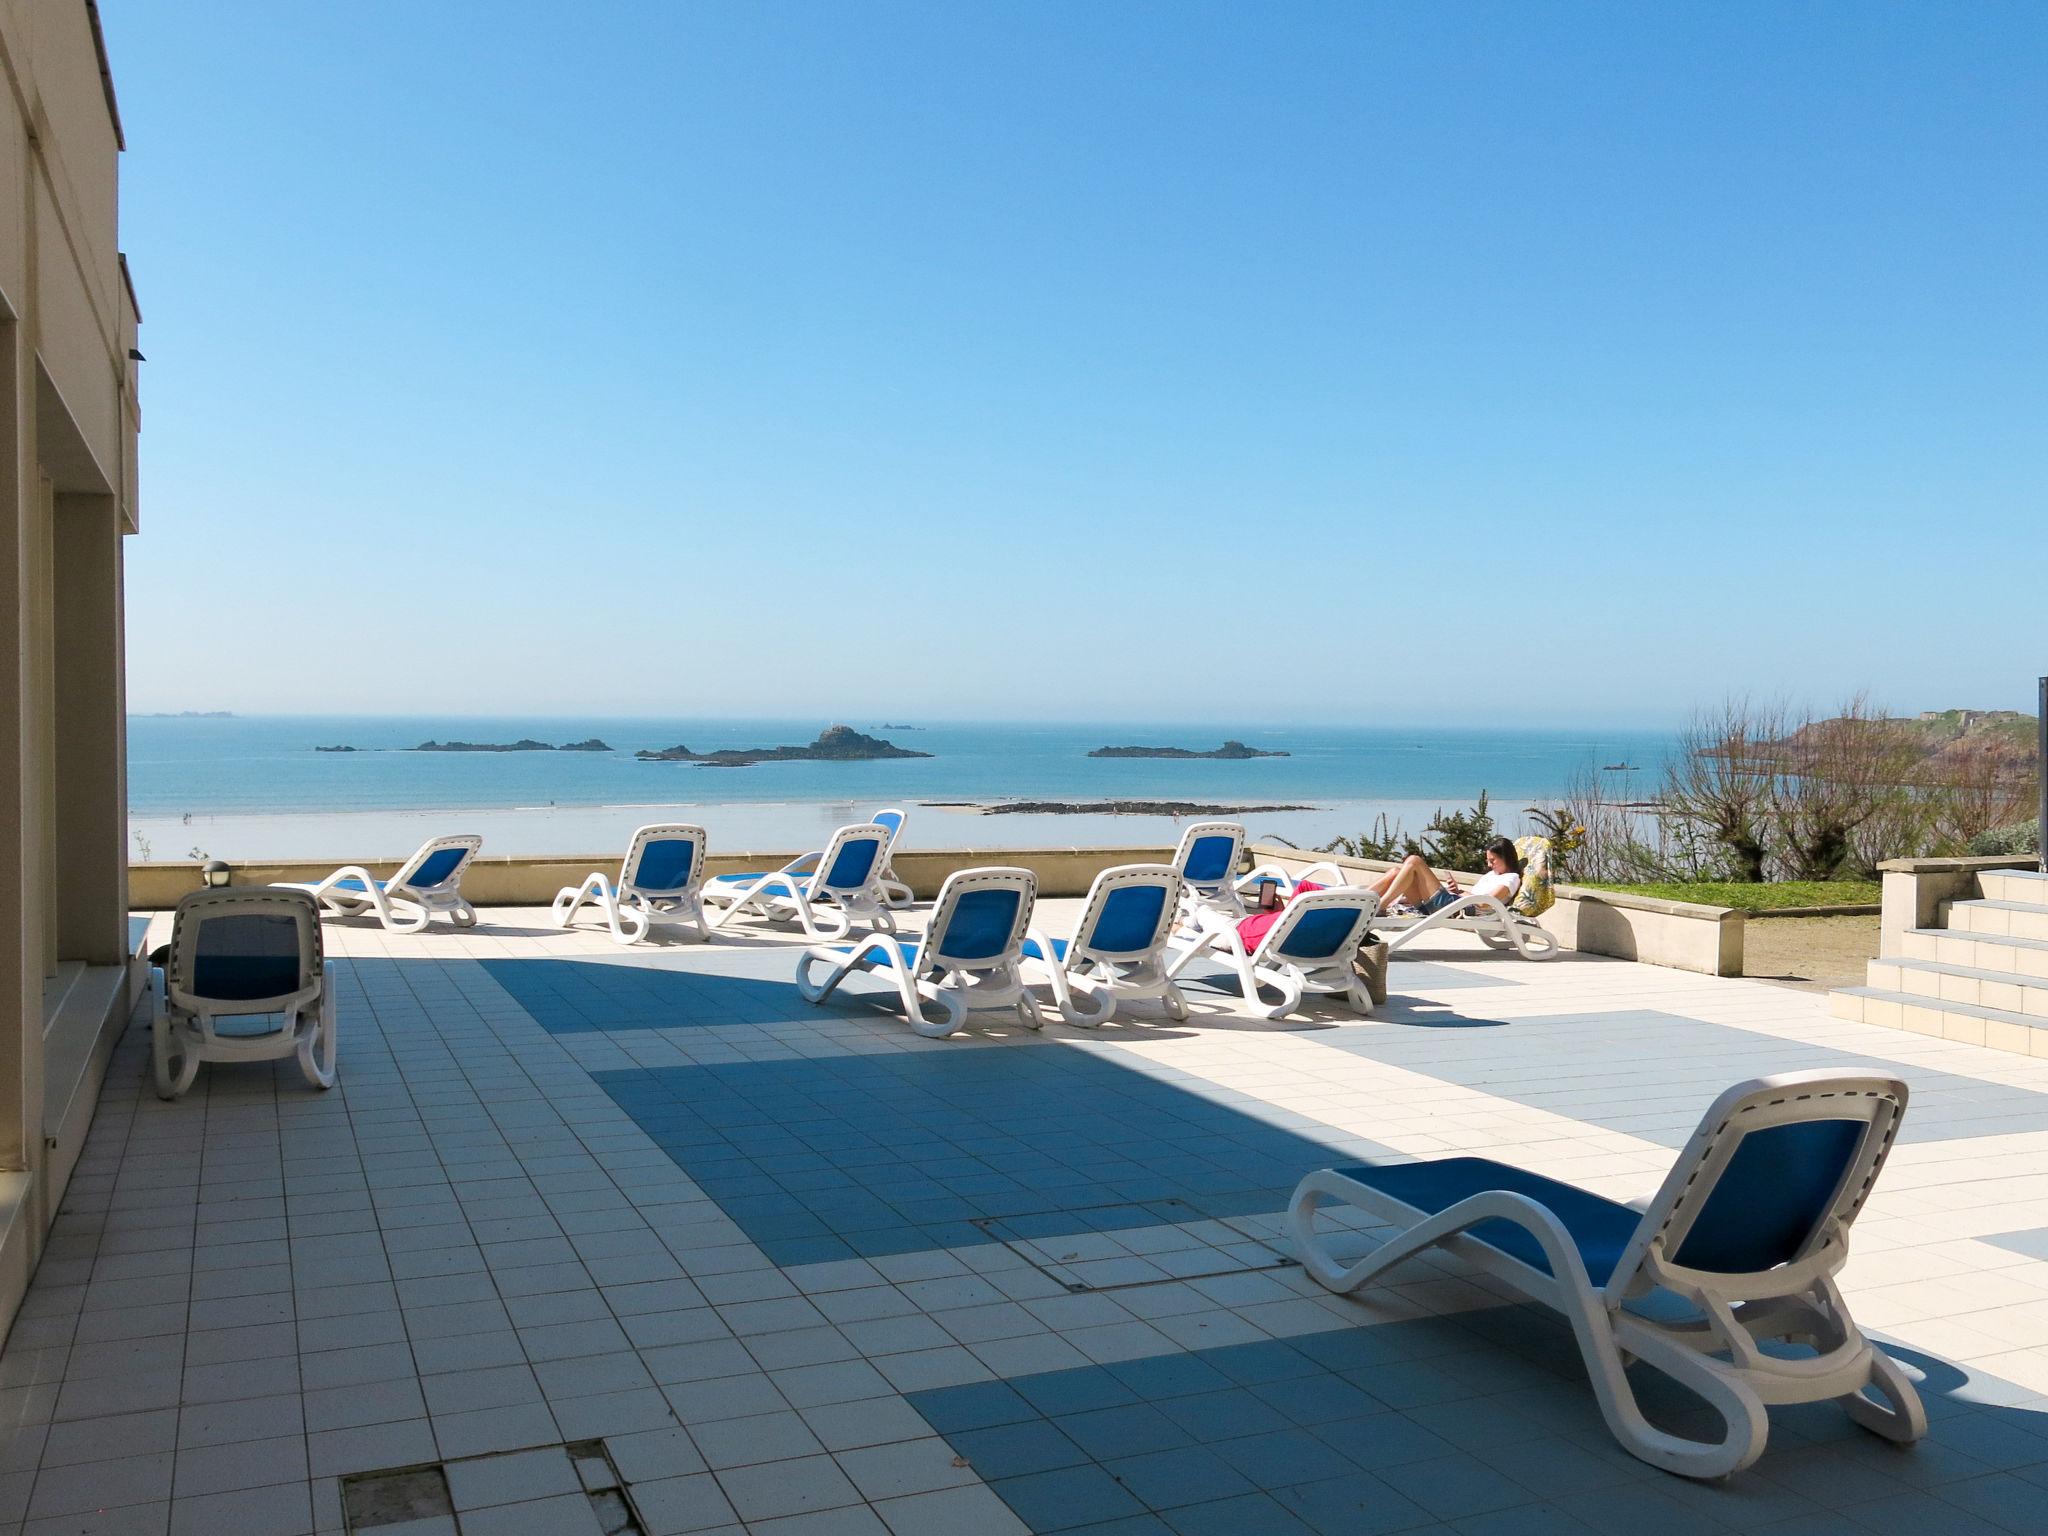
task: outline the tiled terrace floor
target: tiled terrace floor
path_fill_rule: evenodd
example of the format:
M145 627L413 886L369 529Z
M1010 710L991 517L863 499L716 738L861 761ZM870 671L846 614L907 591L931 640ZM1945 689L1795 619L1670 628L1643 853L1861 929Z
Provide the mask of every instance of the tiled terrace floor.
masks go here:
M1102 1030L989 1028L931 1043L863 1004L811 1009L793 990L794 938L627 950L502 910L474 932L405 937L331 924L341 978L342 1086L322 1096L284 1069L208 1068L185 1101L164 1106L147 1090L143 1029L127 1037L44 1265L0 1361L0 1532L287 1536L344 1529L344 1475L445 1462L449 1514L363 1525L387 1536L596 1536L626 1506L578 1490L623 1482L644 1536L703 1531L781 1536L996 1536L1029 1530L1112 1536L1612 1532L2040 1532L2048 1514L2048 1063L1832 1020L1816 996L1610 961L1528 964L1462 949L1394 966L1394 1000L1368 1023L1328 1011L1280 1028L1205 990L1184 1026L1145 1009ZM1650 1188L1714 1091L1753 1073L1853 1061L1899 1068L1915 1091L1902 1144L1864 1221L1845 1286L1857 1314L1926 1374L1933 1432L1912 1452L1879 1444L1828 1407L1774 1413L1771 1450L1732 1483L1705 1487L1653 1472L1614 1449L1558 1328L1440 1259L1356 1300L1331 1299L1287 1264L1273 1218L1305 1168L1361 1158L1480 1151L1622 1196Z

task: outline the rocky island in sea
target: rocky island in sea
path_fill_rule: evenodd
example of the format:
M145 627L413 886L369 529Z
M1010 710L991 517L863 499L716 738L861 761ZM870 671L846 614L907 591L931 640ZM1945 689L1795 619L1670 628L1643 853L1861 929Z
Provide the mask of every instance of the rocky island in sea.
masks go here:
M599 738L559 746L528 738L523 738L515 742L502 744L454 741L442 742L431 740L409 750L423 752L519 752L532 751L609 752L615 750ZM323 748L319 750L354 750L347 749Z
M642 750L635 755L643 761L690 762L702 767L741 767L769 761L856 761L886 759L929 758L934 754L901 748L886 740L864 734L844 725L830 725L809 746L785 746L755 749L727 749L706 753L694 752L684 744L658 751Z
M360 750L352 745L316 745L314 751L324 753L353 753Z
M1217 749L1205 751L1176 747L1136 746L1105 746L1090 751L1087 756L1091 758L1130 758L1196 760L1238 760L1291 756L1287 751L1255 749L1233 738Z

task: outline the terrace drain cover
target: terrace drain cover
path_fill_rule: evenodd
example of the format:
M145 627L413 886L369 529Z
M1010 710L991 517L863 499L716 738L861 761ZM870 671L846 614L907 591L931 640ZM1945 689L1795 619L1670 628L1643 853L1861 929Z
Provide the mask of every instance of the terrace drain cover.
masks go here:
M598 1439L463 1459L358 1473L342 1478L341 1489L346 1532L373 1535L381 1530L411 1529L413 1522L442 1521L451 1530L459 1507L478 1514L496 1507L491 1501L504 1496L503 1507L515 1509L522 1503L581 1494L588 1501L604 1536L645 1536L646 1530L632 1505L630 1491ZM559 1458L549 1467L548 1452ZM512 1475L493 1477L500 1468Z
M1291 1267L1297 1262L1231 1221L1205 1217L1183 1202L1169 1199L1138 1204L1112 1205L1005 1218L978 1218L973 1224L1071 1292L1095 1292Z

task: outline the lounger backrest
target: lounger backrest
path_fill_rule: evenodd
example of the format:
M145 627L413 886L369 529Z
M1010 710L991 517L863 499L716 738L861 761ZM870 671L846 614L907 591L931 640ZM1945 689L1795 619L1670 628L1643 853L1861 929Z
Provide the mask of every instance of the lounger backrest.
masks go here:
M435 839L423 845L397 872L388 884L390 888L405 887L423 891L458 884L462 873L481 846L481 836L461 835Z
M179 1007L204 1006L213 1013L278 1013L305 997L321 976L323 957L318 903L309 892L278 887L256 887L245 889L208 889L185 896L176 909L165 977L166 994Z
M635 833L621 868L620 887L656 897L688 894L701 884L707 836L703 828L689 824L658 824L639 828Z
M872 885L879 876L883 863L882 854L889 840L889 831L880 824L872 822L838 828L821 854L813 880L816 888L827 891L859 891Z
M1116 961L1129 961L1154 956L1166 942L1174 920L1181 879L1172 865L1140 863L1106 868L1093 881L1069 953Z
M884 853L892 852L896 841L900 838L903 827L907 819L907 813L898 808L885 808L876 810L871 816L871 822L884 828L888 835L888 841Z
M1821 1070L1754 1079L1722 1093L1691 1137L1616 1267L1611 1285L1640 1290L1649 1283L1646 1266L1717 1277L1757 1276L1815 1255L1855 1220L1888 1154L1907 1106L1908 1085L1896 1078Z
M1243 825L1224 821L1194 823L1184 832L1172 864L1186 883L1200 887L1212 887L1228 881L1236 875L1246 837Z
M1282 960L1296 965L1325 966L1345 962L1355 950L1378 909L1378 896L1369 888L1339 886L1303 893L1292 899L1258 945L1255 960Z
M985 970L1018 960L1035 902L1036 878L1032 872L1023 868L991 867L958 871L946 879L938 895L930 925L919 949L918 969Z

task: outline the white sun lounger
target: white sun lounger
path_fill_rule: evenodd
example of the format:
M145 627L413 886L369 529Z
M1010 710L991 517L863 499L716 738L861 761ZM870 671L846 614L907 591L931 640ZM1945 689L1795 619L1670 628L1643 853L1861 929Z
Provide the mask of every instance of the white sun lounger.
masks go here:
M1514 949L1526 960L1552 960L1563 951L1557 939L1534 918L1523 915L1496 896L1468 893L1427 916L1415 910L1382 909L1371 926L1375 935L1384 938L1392 955L1432 929L1471 933L1490 948L1500 950ZM1332 886L1344 884L1350 877L1333 863L1319 862L1292 874L1275 866L1260 866L1237 883L1240 893L1252 891L1262 879L1276 880L1283 894L1291 896L1304 883Z
M166 963L151 972L153 1069L158 1097L174 1101L191 1087L201 1063L270 1061L296 1055L303 1075L315 1088L331 1088L336 1078L335 996L332 970L323 958L319 907L307 890L273 886L242 889L207 889L187 895L177 906ZM248 1020L251 1027L222 1029L223 1020Z
M1158 999L1175 1020L1187 1018L1187 1002L1165 970L1166 949L1178 908L1181 879L1171 865L1139 863L1108 868L1094 878L1072 940L1050 938L1034 928L1022 948L1028 977L1045 979L1066 1022L1091 1028L1108 1022L1120 999Z
M1237 888L1237 872L1247 837L1243 825L1226 821L1204 821L1191 824L1182 835L1171 864L1181 878L1179 925L1192 932L1204 912L1231 918L1247 915Z
M1038 1029L1044 1021L1020 973L1024 940L1035 901L1036 878L1028 869L995 867L955 872L941 886L926 936L913 942L890 934L872 936L856 944L812 946L797 963L796 983L802 996L814 1003L823 1002L850 975L867 972L886 973L895 983L906 1016L917 1033L934 1039L950 1035L964 1024L970 1011L1012 1007L1025 1027ZM942 1012L937 1021L926 1017L927 1004L936 1004ZM810 972L819 965L827 968L823 981L813 981Z
M811 938L841 938L849 934L857 921L892 934L896 927L883 890L884 853L890 839L889 829L876 822L840 827L820 855L805 855L777 871L720 875L703 883L702 898L724 909L712 915L709 926L722 929L742 911L773 918L794 916Z
M1199 935L1177 948L1168 968L1168 979L1177 979L1198 956L1213 953L1232 969L1246 1001L1274 1021L1296 1010L1308 993L1342 996L1357 1015L1370 1015L1372 1003L1365 983L1355 972L1353 958L1377 911L1377 894L1362 887L1340 886L1294 896L1251 951L1247 950L1237 929L1238 920L1212 911L1201 914ZM1272 986L1282 993L1279 1004L1267 1004L1260 994L1260 986Z
M912 888L897 875L893 866L893 853L907 821L907 812L897 808L881 808L872 814L869 821L884 828L889 835L882 854L880 881L885 904L894 909L904 909L914 904L915 896ZM815 851L800 856L783 867L781 873L808 873L815 870L822 853Z
M1513 949L1525 960L1553 960L1562 952L1558 939L1534 919L1522 916L1493 895L1469 892L1433 913L1391 911L1380 915L1373 926L1376 933L1385 939L1391 956L1427 932L1438 930L1471 933L1493 950Z
M561 889L550 908L557 927L569 927L585 902L596 908L605 919L616 942L626 946L646 939L656 921L690 925L701 940L711 936L700 897L708 835L703 828L689 824L659 824L640 827L633 835L614 886L601 871L590 874L579 887Z
M1926 1431L1925 1411L1904 1372L1857 1330L1833 1278L1847 1259L1847 1235L1885 1161L1907 1104L1906 1083L1883 1076L1814 1071L1755 1079L1729 1088L1709 1109L1654 1197L1641 1210L1498 1162L1466 1157L1312 1172L1294 1192L1289 1217L1296 1254L1310 1275L1332 1291L1350 1292L1410 1257L1440 1245L1570 1321L1607 1425L1624 1448L1652 1465L1690 1477L1713 1479L1747 1467L1764 1450L1768 1405L1839 1400L1854 1421L1888 1439L1910 1443ZM1706 1401L1726 1425L1719 1441L1684 1439L1648 1422L1623 1369L1633 1359L1663 1372ZM1354 1205L1400 1229L1383 1246L1349 1265L1333 1257L1315 1226L1315 1210L1326 1201ZM1675 1323L1630 1309L1655 1290L1683 1299L1694 1315ZM1787 1357L1761 1347L1783 1341L1806 1345L1813 1353Z
M388 881L378 881L360 866L346 866L317 883L288 887L310 891L328 915L349 916L372 913L388 931L409 933L424 930L435 915L445 915L456 927L474 927L478 915L460 892L460 880L481 846L481 836L461 835L432 839L413 854Z

